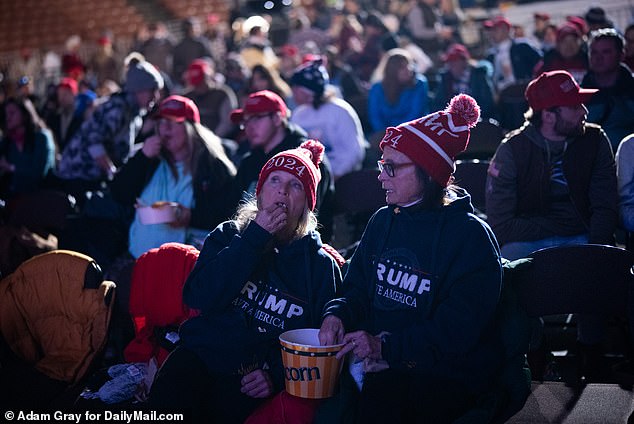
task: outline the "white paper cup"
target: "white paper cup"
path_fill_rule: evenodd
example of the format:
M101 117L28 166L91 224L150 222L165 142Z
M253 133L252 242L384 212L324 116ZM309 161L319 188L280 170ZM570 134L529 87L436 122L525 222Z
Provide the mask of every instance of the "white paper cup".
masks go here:
M325 346L319 346L318 329L297 329L282 333L279 337L282 348L281 350L285 376L285 389L290 394L299 397L317 399L333 396L344 360L336 360L335 355L343 348L344 344Z
M174 202L161 202L160 206L148 206L138 207L137 210L141 224L145 225L175 222L178 207L178 203Z

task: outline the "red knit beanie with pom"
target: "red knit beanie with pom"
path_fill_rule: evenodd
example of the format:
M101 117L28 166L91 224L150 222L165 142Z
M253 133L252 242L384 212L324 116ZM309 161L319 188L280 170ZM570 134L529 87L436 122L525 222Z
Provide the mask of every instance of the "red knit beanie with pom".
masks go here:
M318 140L307 140L301 144L298 148L284 151L277 154L267 161L261 170L256 188L256 195L260 194L262 186L272 171L282 171L287 172L295 176L302 182L310 210L314 210L316 202L316 192L317 186L321 179L321 174L318 167L322 160L324 152L324 147Z
M396 127L388 127L385 135L380 143L381 151L387 146L403 153L419 166L431 177L442 186L447 186L450 176L455 170L455 156L465 150L469 141L470 131L476 124L480 116L480 109L475 99L465 94L460 94L452 98L447 108L415 120L401 124Z

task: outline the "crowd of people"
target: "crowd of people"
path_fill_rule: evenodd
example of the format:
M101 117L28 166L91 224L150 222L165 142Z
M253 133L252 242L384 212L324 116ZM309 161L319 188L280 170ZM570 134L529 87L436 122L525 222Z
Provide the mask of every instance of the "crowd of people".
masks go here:
M349 372L358 382L353 422L452 422L475 404L502 372L501 343L493 329L502 286L502 261L521 258L542 247L581 243L615 244L618 230L634 231L634 24L617 29L599 6L553 23L547 13L535 13L535 34L526 35L501 14L482 21L476 38L467 35L465 18L452 1L420 0L394 11L387 5L367 12L354 0L346 0L343 9L317 8L294 10L287 42L276 47L269 37L270 21L261 16L237 19L233 28L216 21L204 32L197 17L183 21L181 41L176 42L161 23L151 23L129 52L114 52L111 33L101 37L93 57L81 58L75 37L59 60L59 73L45 74L26 58L5 72L0 115L0 197L4 202L2 225L8 225L13 205L41 190L58 190L75 198L75 211L57 235L58 247L91 255L117 285L118 320L113 320L118 339L129 340L131 325L125 324L131 271L138 256L167 242L193 244L201 254L184 286L183 302L199 314L180 326L180 344L158 372L148 402L158 409L187 410L199 422L242 422L284 389L276 338L285 329L317 327L321 344L344 344L338 357L351 359ZM333 217L336 181L353 171L376 167L387 205L373 215L345 268L327 243L338 240ZM481 120L493 120L507 135L490 159L486 189L486 216L476 216L468 193L453 182L456 157L468 147L470 132ZM603 317L581 315L577 336L584 362L579 374L591 380L605 333ZM319 417L318 404L310 404L303 412ZM159 221L148 221L147 212L161 212Z

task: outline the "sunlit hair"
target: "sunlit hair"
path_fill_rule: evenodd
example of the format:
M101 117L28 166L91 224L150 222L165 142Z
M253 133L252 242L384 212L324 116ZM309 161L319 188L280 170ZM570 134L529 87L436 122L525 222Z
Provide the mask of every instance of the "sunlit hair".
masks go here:
M187 142L189 149L189 159L184 162L185 169L185 173L191 173L194 180L198 169L197 165L200 160L205 150L210 154L213 160L218 162L218 167L212 167L212 172L217 171L219 167L224 167L230 175L236 175L236 170L235 166L228 157L225 152L220 139L215 133L200 123L193 123L188 121L184 121ZM176 170L175 163L170 154L164 147L162 153L168 164L171 171L175 178L179 178ZM215 172L218 174L211 176L217 178L223 178L227 173Z
M385 95L389 103L393 104L397 102L402 92L407 89L415 85L415 76L413 73L411 79L404 83L399 80L398 75L399 71L405 67L414 67L415 63L411 55L406 49L396 48L388 51L381 60L373 76L372 81L381 81Z
M251 197L240 203L233 218L238 231L243 232L251 221L254 219L259 209L259 199L251 195ZM316 215L308 208L308 204L306 202L297 227L293 235L292 240L297 240L307 235L312 231L317 229L318 223Z

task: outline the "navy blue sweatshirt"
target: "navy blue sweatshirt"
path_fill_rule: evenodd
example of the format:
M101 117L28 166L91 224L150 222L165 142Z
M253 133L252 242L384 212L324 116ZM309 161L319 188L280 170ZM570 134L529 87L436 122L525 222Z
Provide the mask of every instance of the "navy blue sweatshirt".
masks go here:
M493 337L493 319L502 286L502 273L498 245L489 226L474 215L468 194L459 188L452 203L434 210L426 210L417 205L406 208L391 206L380 209L369 221L358 248L353 256L338 297L327 304L325 315L332 314L342 319L347 333L361 328L375 335L384 330L392 334L382 344L382 356L393 369L408 369L416 373L447 377L460 381L475 392L483 388L496 372L502 361L499 341Z
M197 353L211 371L226 374L245 374L266 364L271 368L271 376L277 389L281 389L283 377L278 336L284 331L300 328L318 328L321 321L321 312L326 302L333 298L337 286L342 282L339 266L323 249L319 234L314 232L285 246L270 248L273 236L252 220L241 234L232 221L227 221L216 228L207 238L197 261L184 286L183 299L187 306L201 311L201 315L183 323L180 330L183 346Z

